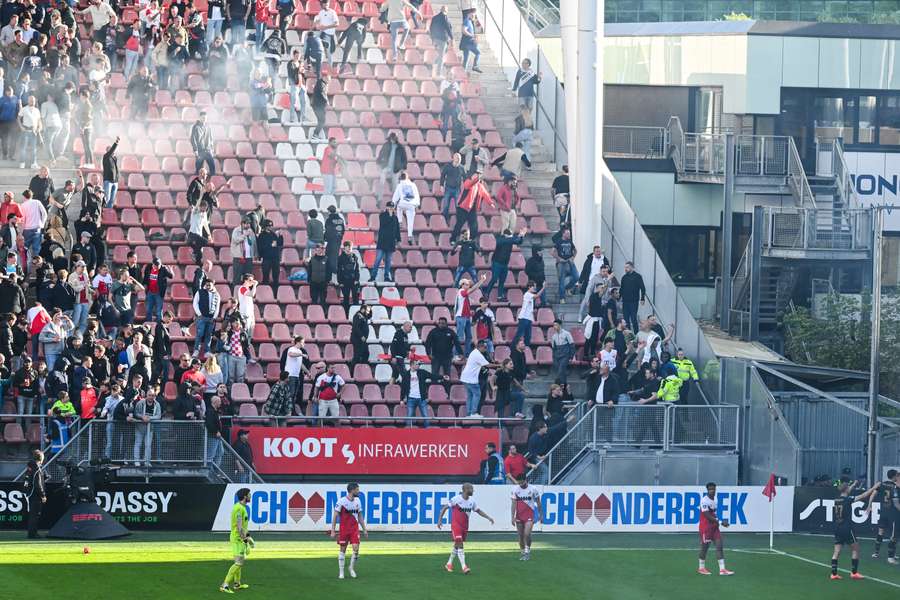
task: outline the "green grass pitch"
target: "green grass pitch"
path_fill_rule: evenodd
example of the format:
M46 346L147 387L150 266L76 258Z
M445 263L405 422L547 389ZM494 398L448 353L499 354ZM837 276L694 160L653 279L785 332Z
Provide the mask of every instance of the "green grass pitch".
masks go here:
M784 554L768 552L768 535L725 533L727 566L736 572L734 577L697 576L696 534L535 534L531 562L520 562L514 536L473 533L466 545L466 558L472 574L444 572L451 545L448 534L403 534L373 533L362 545L356 579L337 580L336 544L323 534L256 533L256 545L244 569L244 581L252 586L236 594L247 599L283 599L338 598L342 600L433 599L499 600L516 596L546 600L614 599L619 600L725 598L732 600L830 599L865 598L869 600L900 599L900 567L870 558L873 541L862 540L861 572L868 577L866 581L828 580L832 539L825 536L777 535L775 548ZM21 531L0 533L0 571L4 577L2 598L21 600L128 599L179 600L227 597L216 590L229 565L227 534L138 532L122 540L99 542L24 541ZM718 573L712 549L706 563ZM841 568L850 568L849 554L842 556Z

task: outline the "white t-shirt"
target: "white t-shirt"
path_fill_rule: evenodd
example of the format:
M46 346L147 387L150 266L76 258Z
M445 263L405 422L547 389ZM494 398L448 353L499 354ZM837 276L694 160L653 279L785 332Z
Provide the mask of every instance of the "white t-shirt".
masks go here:
M388 0L387 19L389 23L395 22L406 21L405 12L405 4L403 0Z
M589 280L595 276L599 275L601 267L603 266L605 257L601 256L600 258L594 257L592 259L591 265L590 269Z
M251 287L247 285L240 285L237 289L236 295L238 299L238 307L239 311L246 319L251 321L255 319L254 306L254 299L256 292L256 286Z
M418 375L415 370L410 370L410 377L409 398L421 398Z
M41 119L40 110L35 106L28 106L26 105L20 109L20 117L22 125L29 130L35 130L39 124Z
M490 363L476 347L469 355L460 377L461 383L474 384L479 384L479 373L481 368L490 364Z
M303 354L297 348L291 347L288 351L285 362L285 371L292 377L300 377L301 375L303 360ZM298 350L297 356L291 356L291 351Z
M710 498L708 494L704 494L701 500L700 505L700 509L701 513L707 512L711 512L716 515L717 509L717 503L715 499ZM701 519L705 517L701 517Z
M610 370L615 370L617 363L617 350L614 349L608 353L605 349L601 351L600 356L601 365L604 364L608 366Z
M329 35L334 36L336 32L335 26L339 24L338 15L334 9L322 9L316 16L314 20L314 24L325 26L331 26L321 31Z
M526 319L534 322L534 301L536 294L529 291L526 291L523 295L523 302L518 315L518 319Z

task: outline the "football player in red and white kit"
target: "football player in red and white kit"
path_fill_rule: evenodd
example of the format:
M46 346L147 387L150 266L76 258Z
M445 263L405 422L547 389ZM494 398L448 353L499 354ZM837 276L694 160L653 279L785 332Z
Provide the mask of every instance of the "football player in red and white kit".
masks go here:
M710 543L715 543L720 575L733 575L734 573L726 569L725 564L722 538L720 530L720 525L727 528L729 524L727 520L720 521L717 516L716 483L710 482L706 484L707 494L702 497L700 504L699 532L700 538L699 563L698 573L702 575L712 575L705 565L705 560Z
M525 561L530 560L531 542L532 529L534 524L540 522L542 517L542 510L539 490L535 487L528 484L524 474L517 479L517 485L513 488L511 496L511 517L512 523L517 529L521 553L520 560Z
M470 514L474 512L487 519L494 525L494 520L480 509L472 498L475 489L471 483L464 483L461 492L450 499L449 503L443 506L438 518L438 529L442 528L444 517L447 511L451 510L451 532L454 545L445 568L448 572L453 572L454 557L458 557L463 573L468 574L470 570L465 561L464 546L468 531Z
M360 528L367 539L368 534L363 516L361 503L359 497L359 484L350 482L347 486L347 494L338 500L335 506L331 528L329 534L333 539L335 535L335 523L340 523L337 541L339 545L338 561L339 565L339 579L344 579L345 555L348 543L352 546L352 553L349 568L350 578L356 578L355 565L359 553L360 537Z

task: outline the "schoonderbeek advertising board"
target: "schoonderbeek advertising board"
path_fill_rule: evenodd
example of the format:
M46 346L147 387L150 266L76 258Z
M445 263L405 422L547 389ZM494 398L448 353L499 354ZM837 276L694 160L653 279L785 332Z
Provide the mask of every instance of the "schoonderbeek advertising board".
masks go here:
M692 532L698 529L700 499L705 492L701 487L606 487L540 486L544 522L536 529L561 532L617 531L646 532ZM330 527L335 503L345 492L345 486L333 484L263 484L246 486L232 484L227 486L216 513L213 530L228 531L230 514L237 490L242 487L251 488L250 530L285 531L321 531ZM361 489L364 518L372 531L435 531L441 509L461 488L451 485L362 484ZM717 494L719 518L731 522L730 531L755 532L769 531L770 506L760 487L720 487ZM510 499L512 485L485 486L475 486L474 498L478 507L495 519L494 525L477 515L470 517L470 528L474 531L511 531ZM779 487L775 502L775 531L790 531L792 527L793 487Z

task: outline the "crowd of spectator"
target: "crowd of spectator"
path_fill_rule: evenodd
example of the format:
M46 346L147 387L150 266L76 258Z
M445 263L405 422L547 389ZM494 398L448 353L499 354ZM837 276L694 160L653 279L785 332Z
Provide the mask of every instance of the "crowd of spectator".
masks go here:
M493 158L466 111L466 100L446 56L459 48L463 69L480 74L479 26L474 9L463 9L461 32L454 32L446 5L427 18L422 1L386 0L379 15L349 18L342 30L336 1L324 0L306 31L295 29L296 5L289 1L208 0L204 11L183 1L128 4L94 0L81 9L64 2L5 1L0 8L0 71L5 85L0 104L0 156L36 172L22 196L6 191L0 206L0 253L5 259L0 288L0 386L26 428L41 414L52 418L44 431L51 449L62 447L76 418L79 427L96 418L107 421L107 458L137 462L150 461L154 424L165 416L205 422L210 460L219 461L238 407L231 394L259 357L260 326L256 298L261 286L308 285L310 304L328 309L335 289L351 325L349 374L356 366L381 361L390 366L390 384L398 384L408 426L432 426L430 391L459 381L465 388L467 418L482 419L488 403L497 417L525 419L527 380L535 377L531 349L537 310L552 302L580 302L579 327L570 332L558 318L546 334L552 351L551 386L546 402L533 406L527 449L510 447L504 472L513 475L538 462L566 430L565 410L579 401L569 390L570 366L587 364L585 405L667 401L662 380L697 380L696 372L666 354L673 335L652 318L637 319L647 296L643 281L631 262L616 274L600 245L581 261L572 238L567 168L553 181L550 199L561 222L551 241L559 287L548 290L543 237L522 226L520 185L532 167L533 111L541 75L524 59L512 87L520 108L509 149ZM190 314L168 310L176 271L157 254L142 262L133 250L118 264L107 245L103 211L117 208L119 137L112 138L108 106L125 100L131 121L145 120L159 90L189 90L188 76L199 72L212 92L225 90L233 70L250 95L250 119L267 128L276 94L287 93L287 122L309 128L310 142L321 146L322 197L339 196L347 166L326 126L332 77L353 77L349 62L365 62L374 18L385 24L391 40L386 62L400 63L410 31L426 27L437 54L431 77L441 78L439 123L452 159L441 167L437 190L441 212L452 227L450 254L457 256L452 305L435 323L400 322L383 356L370 356L373 317L371 301L394 282L394 255L417 246L416 217L423 201L408 168L413 154L392 130L374 156L379 171L372 184L379 208L370 268L347 234L346 216L333 204L307 211L303 266L283 282L282 256L294 235L276 228L261 204L243 214L228 236L229 264L211 262L204 252L211 245L220 194L229 190L207 112L200 111L188 134L195 165L187 191L181 242L190 247L196 266L188 271ZM283 425L293 418L340 425L342 395L348 383L332 361L313 360L302 335L281 352L277 378L260 404L267 422ZM509 306L510 263L519 250L529 253L514 335L505 340L494 309ZM113 96L109 81L120 74L125 79L125 97ZM50 169L77 167L75 178L55 181ZM174 352L173 331L192 341L187 352ZM479 231L479 218L497 213L489 231ZM98 138L113 139L100 156L92 154ZM477 273L477 256L488 258L490 273ZM494 459L484 476L495 476L499 464ZM124 438L124 422L133 424L133 437ZM488 180L497 175L503 183L494 191ZM79 36L79 24L87 25L87 39ZM421 343L415 336L430 327Z

